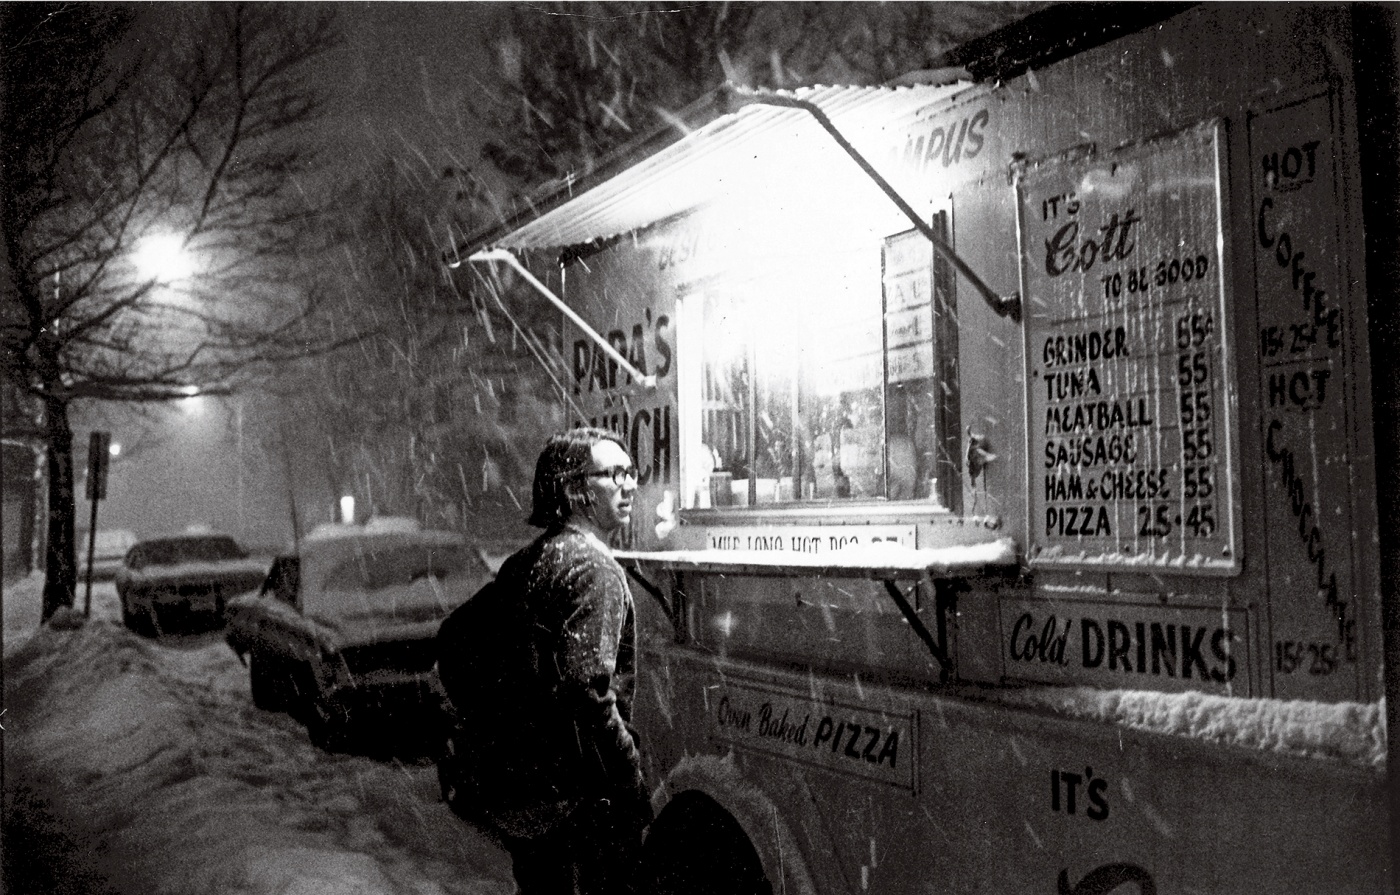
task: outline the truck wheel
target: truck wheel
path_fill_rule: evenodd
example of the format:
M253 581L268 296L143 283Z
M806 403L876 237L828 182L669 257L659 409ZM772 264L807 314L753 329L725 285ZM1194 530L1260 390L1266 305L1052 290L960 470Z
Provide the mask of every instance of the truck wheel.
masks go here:
M249 654L250 686L253 704L259 709L275 712L281 711L285 708L284 687L277 679L278 664L270 657L257 651Z
M708 796L691 791L678 794L653 824L643 847L638 891L644 895L772 895L772 886L765 876L759 856L739 823Z

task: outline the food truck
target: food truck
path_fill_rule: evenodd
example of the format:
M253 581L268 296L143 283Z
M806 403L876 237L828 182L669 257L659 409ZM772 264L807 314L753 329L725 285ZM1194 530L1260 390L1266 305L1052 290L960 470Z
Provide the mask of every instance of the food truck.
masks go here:
M718 91L587 175L544 189L525 210L463 244L451 259L493 284L525 283L559 306L568 415L621 433L639 470L635 515L619 555L632 577L641 641L634 715L657 814L645 847L653 891L812 893L1394 893L1386 699L1395 679L1400 485L1400 304L1396 289L1395 32L1390 10L1288 3L1053 7L949 54L950 65L885 85Z

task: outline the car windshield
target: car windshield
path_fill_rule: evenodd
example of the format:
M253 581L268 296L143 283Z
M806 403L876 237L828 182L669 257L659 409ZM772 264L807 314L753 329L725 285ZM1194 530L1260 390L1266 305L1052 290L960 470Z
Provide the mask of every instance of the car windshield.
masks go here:
M145 542L133 549L133 565L173 565L190 562L206 562L247 558L246 554L231 537L224 536L209 536L205 537L177 538Z
M325 577L323 587L327 590L371 591L397 585L406 585L423 578L443 578L456 575L486 573L484 563L471 551L459 545L402 544L365 551L334 567Z

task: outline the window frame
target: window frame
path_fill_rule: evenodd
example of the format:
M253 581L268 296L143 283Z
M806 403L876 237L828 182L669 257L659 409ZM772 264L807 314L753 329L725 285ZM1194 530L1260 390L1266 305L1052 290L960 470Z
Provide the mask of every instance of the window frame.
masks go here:
M680 285L676 302L677 336L679 404L692 408L680 414L678 435L682 446L680 475L682 487L681 517L699 522L732 519L750 522L779 519L902 516L914 511L959 515L963 512L961 408L960 404L956 273L941 253L930 251L929 268L933 363L934 401L933 443L936 490L927 496L890 498L889 357L887 323L889 304L885 274L885 251L889 241L920 232L915 228L886 234L874 245L880 256L877 268L880 293L880 423L879 478L883 495L803 498L794 474L791 499L758 502L758 476L754 474L759 382L755 374L754 339L746 336L744 348L748 394L745 453L748 476L748 502L728 505L701 502L699 492L706 484L700 471L709 450L704 440L705 306L717 292L746 292L746 283L730 282L720 273ZM930 217L931 226L951 245L953 241L951 196ZM799 405L797 392L792 397L792 432L798 431ZM794 458L802 458L802 447L792 448ZM749 335L756 327L748 324Z

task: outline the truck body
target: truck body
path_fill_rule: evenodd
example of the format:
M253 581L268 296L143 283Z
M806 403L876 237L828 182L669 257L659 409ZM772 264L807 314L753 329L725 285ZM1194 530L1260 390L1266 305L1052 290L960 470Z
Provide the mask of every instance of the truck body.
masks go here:
M1084 27L1058 41L1050 9L995 54L965 51L963 78L913 86L724 92L688 112L688 132L653 139L465 247L480 265L510 259L565 304L566 405L575 420L620 431L640 471L636 517L620 555L633 577L642 641L635 715L659 814L647 841L659 889L687 891L679 866L729 892L1393 893L1392 805L1386 715L1396 656L1383 619L1396 613L1397 345L1394 20L1379 6L1172 5L1137 30ZM1113 15L1101 6L1060 16Z

